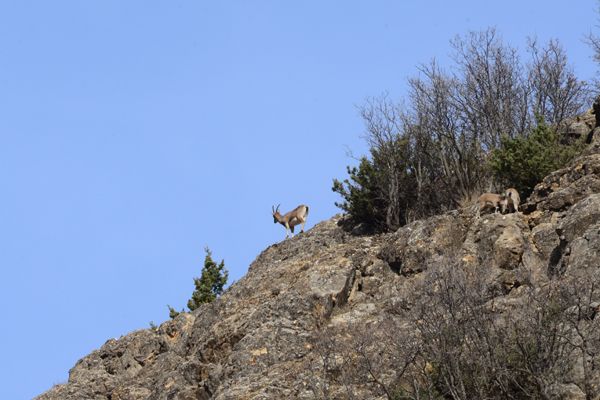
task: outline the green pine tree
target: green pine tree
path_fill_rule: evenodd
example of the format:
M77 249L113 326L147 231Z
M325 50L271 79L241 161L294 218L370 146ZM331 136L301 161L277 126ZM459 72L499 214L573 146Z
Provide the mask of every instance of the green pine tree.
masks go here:
M355 224L366 223L379 230L385 231L386 213L386 204L381 195L382 175L377 165L366 157L361 157L358 167L347 167L347 171L349 178L342 181L334 178L332 190L337 193L342 197L343 201L339 203L335 201L335 205L347 213Z
M527 137L518 137L514 139L503 137L501 141L501 147L492 152L489 165L497 179L504 183L517 189L521 194L523 198L530 195L535 185L551 172L564 166L580 152L585 145L583 139L573 144L562 144L560 136L554 127L547 125L542 118L538 117L536 126Z
M172 319L176 318L180 313L184 312L184 310L178 311L169 305L167 305L167 306L169 310L169 317Z
M188 301L187 305L190 311L196 310L201 304L213 302L222 292L228 278L228 273L223 260L218 264L213 261L211 252L208 247L204 249L206 253L204 264L200 278L194 278L195 289L190 300Z

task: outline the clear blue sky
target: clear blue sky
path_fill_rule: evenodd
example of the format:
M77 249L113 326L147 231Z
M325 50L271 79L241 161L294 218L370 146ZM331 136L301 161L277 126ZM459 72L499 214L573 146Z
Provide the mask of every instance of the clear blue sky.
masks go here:
M272 223L271 206L280 202L285 211L303 202L311 206L308 227L337 213L331 188L332 177L345 177L348 150L360 155L367 150L361 138L363 127L355 106L386 91L397 100L405 94L407 77L415 74L417 65L436 57L442 64L448 61L448 40L456 35L495 26L506 41L522 49L528 35L561 40L579 77L589 80L596 69L583 38L597 24L596 1L428 1L140 1L26 1L0 1L0 198L1 328L0 399L28 399L67 379L68 371L78 359L102 345L106 340L168 319L166 304L183 308L193 289L192 278L200 273L206 245L218 260L224 258L232 279L239 279L262 249L284 238L284 228Z

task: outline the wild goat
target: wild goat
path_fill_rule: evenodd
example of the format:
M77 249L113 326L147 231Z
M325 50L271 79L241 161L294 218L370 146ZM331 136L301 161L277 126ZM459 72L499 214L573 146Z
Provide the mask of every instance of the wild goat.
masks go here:
M300 205L293 210L283 215L280 214L278 204L277 208L272 207L272 214L274 219L274 223L279 223L285 227L286 231L286 238L290 237L289 236L289 231L294 232L294 226L302 224L301 233L304 232L304 227L309 210L308 206L304 205Z
M477 215L476 213L477 218L480 218L480 211L485 208L489 206L494 206L494 212L497 213L500 206L503 214L507 204L506 195L500 195L492 193L484 193L478 198L477 211Z
M515 212L519 211L520 198L519 194L517 190L513 188L508 188L505 193L506 199L506 205L508 206L512 206Z

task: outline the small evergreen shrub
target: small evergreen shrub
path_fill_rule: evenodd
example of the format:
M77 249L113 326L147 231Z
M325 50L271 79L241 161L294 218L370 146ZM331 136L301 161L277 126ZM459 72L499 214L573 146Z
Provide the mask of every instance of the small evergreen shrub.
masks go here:
M505 136L501 140L500 148L493 150L489 162L489 166L498 180L508 186L517 189L523 198L528 197L531 193L535 185L551 172L565 166L568 162L581 152L584 145L583 140L570 145L561 143L559 134L554 127L548 126L539 116L537 125L527 137L519 137L512 139Z
M367 157L362 157L358 167L347 167L347 171L349 178L342 181L334 179L332 190L340 195L344 201L337 203L336 201L335 205L347 213L354 224L366 223L375 228L381 229L384 225L385 217L384 211L385 205L383 200L379 194L379 181L376 169L372 162Z
M194 279L195 289L190 300L188 301L187 305L190 311L194 310L202 304L212 302L222 293L228 278L228 273L223 260L218 264L213 260L211 251L207 248L205 249L206 254L203 268L200 277Z
M172 319L176 318L181 312L185 312L184 311L182 308L182 311L180 312L176 310L172 307L169 305L167 305L167 306L169 310L169 317Z
M223 260L218 264L213 260L211 251L205 247L206 254L200 278L194 278L195 289L190 300L188 301L187 305L190 311L194 310L202 304L211 302L221 295L228 278L228 273ZM174 319L185 310L179 311L167 304L169 312L169 318Z

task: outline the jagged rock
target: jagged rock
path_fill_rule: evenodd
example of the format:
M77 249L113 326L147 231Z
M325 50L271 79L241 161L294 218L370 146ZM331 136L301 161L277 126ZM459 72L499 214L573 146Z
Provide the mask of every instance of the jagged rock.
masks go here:
M599 139L600 141L600 126L597 126L591 131L587 141L589 143L596 143ZM590 149L588 149L583 152L589 154L593 153L593 151L589 151L594 149L593 147Z
M533 241L542 258L549 259L550 256L553 250L558 246L560 242L558 234L556 232L555 224L549 223L541 223L532 228L532 235Z
M577 274L580 270L592 269L597 270L600 274L600 265L599 261L600 247L600 224L597 219L594 223L590 224L586 230L579 236L574 239L570 242L569 257L569 261L567 267L567 274Z
M595 127L599 127L600 125L600 96L597 96L592 106L592 113L594 114L595 118Z
M586 138L590 132L594 128L585 122L574 122L567 127L566 134L570 141L578 140L582 138Z
M217 301L163 323L156 329L136 331L120 338L107 341L102 347L80 360L71 370L66 384L56 386L40 396L37 400L240 399L346 399L351 392L355 398L382 399L381 385L370 382L340 382L339 375L346 362L339 353L323 355L322 348L346 349L362 339L361 349L378 348L377 344L388 336L411 337L419 323L405 319L409 312L421 306L415 299L415 291L427 289L430 275L442 267L457 268L468 277L480 274L487 308L497 312L499 324L529 301L529 295L554 282L556 276L577 277L580 272L600 268L600 154L586 154L570 166L547 176L528 201L532 213L488 214L477 219L470 208L414 222L392 233L376 235L355 235L344 229L341 216L322 222L303 234L270 246L257 257L244 277L229 288ZM565 382L548 389L557 398L581 398L581 386ZM382 383L392 382L397 362L379 357ZM422 371L435 372L435 365L426 360ZM377 327L390 322L393 315L395 325L382 332ZM582 379L574 371L572 380Z
M528 203L532 203L536 205L536 210L560 211L566 209L585 197L591 194L600 193L600 154L590 154L579 158L572 162L570 166L554 172L547 176L540 184L536 185L532 194L528 200Z
M498 268L511 270L517 268L521 260L524 250L525 243L520 229L515 226L507 226L502 232L494 244L494 259L495 263Z
M597 116L595 107L574 118L568 119L562 122L559 127L559 132L561 135L563 143L572 143L583 138L588 138L592 130L598 125L596 121Z
M459 250L466 234L465 221L460 217L447 214L441 216L437 216L424 220L416 221L401 228L387 239L380 252L379 257L388 263L391 269L396 273L407 276L421 272L426 269L428 265L438 263L443 257Z
M562 219L558 225L558 228L569 242L573 241L575 238L580 237L587 230L589 226L600 220L600 194L593 194L584 199L570 209L570 213Z

